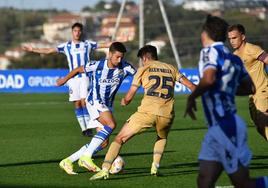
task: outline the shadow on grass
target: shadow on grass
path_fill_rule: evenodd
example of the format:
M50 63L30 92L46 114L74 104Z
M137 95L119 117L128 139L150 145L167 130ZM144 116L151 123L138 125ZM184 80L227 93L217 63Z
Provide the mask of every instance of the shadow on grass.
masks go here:
M0 167L6 167L23 166L39 164L45 164L54 163L58 163L63 159L52 159L50 160L44 160L28 161L24 162L12 163L0 164ZM141 156L152 155L152 152L141 152L139 153L123 153L119 155L123 157L134 156ZM105 155L97 155L92 158L96 159L104 159L105 157ZM165 153L172 153L176 151L174 151L165 151Z
M160 173L158 177L163 177L176 176L192 174L197 174L198 172L198 162L191 162L187 163L176 163L168 165L161 166L159 172L160 170ZM123 172L116 175L111 175L109 180L116 180L132 178L145 177L150 177L150 168L146 167L144 168L125 168ZM257 161L263 160L267 160L268 156L254 156L252 159L250 167L251 170L266 169L268 169L268 163L266 162L259 162Z

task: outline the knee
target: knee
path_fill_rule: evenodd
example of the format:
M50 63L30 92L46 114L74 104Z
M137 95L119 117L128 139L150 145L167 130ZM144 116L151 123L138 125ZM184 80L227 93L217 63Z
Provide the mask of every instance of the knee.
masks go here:
M117 135L114 140L116 142L121 145L124 143L124 140L122 136L118 135Z
M112 121L108 123L108 126L113 129L117 128L116 127L116 123L113 121Z

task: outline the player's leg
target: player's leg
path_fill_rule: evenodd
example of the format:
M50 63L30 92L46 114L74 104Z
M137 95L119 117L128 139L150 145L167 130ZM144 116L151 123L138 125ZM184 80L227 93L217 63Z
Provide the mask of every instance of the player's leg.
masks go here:
M98 146L95 150L93 154L94 155L108 146L109 142L109 138L107 138L107 139L103 141L101 145ZM96 133L97 132L101 131L102 127L97 127L96 129Z
M198 188L214 188L217 180L223 170L223 168L220 162L214 161L199 160L199 171L197 179L197 182Z
M81 101L79 100L75 101L72 102L74 102L75 110L76 118L79 124L82 131L83 135L85 135L85 132L87 128L86 127L86 123L84 119L84 115L83 108L81 105Z
M137 133L147 129L148 128L152 127L152 118L154 121L155 120L155 116L153 114L153 119L150 115L142 113L136 112L131 116L121 129L110 146L107 152L102 166L102 170L90 178L90 180L103 179L107 179L109 176L109 171L114 160L118 155L123 144L125 143Z
M79 84L80 80L76 78L73 78L68 81L69 91L69 101L73 102L74 104L75 110L75 114L78 122L82 131L82 132L86 130L86 122L84 120L83 113L83 109L81 104L80 92Z
M91 171L98 171L101 169L96 165L95 165L92 159L92 156L95 150L99 148L100 145L107 140L115 127L116 126L114 118L111 111L104 105L102 104L97 104L88 108L91 115L93 119L97 118L99 122L103 125L100 131L97 132L94 136L86 149L84 153L80 158L78 162L79 165L86 168Z
M80 86L79 91L80 89L80 96L81 106L83 110L83 115L84 121L86 124L86 130L83 132L85 136L92 136L93 134L92 129L89 129L87 126L90 120L90 116L88 111L87 108L86 103L86 99L88 95L89 84L89 80L88 77L84 77L80 78L81 82L80 80Z
M173 118L168 118L157 116L156 116L157 118L156 123L157 139L154 145L153 162L151 168L151 174L153 175L157 175L158 173L158 169L160 165L160 162L164 152L167 140L167 137L173 121Z
M129 127L127 122L122 128L118 134L115 138L115 139L111 144L105 156L104 162L103 162L102 166L102 170L96 174L91 177L90 180L105 179L109 178L109 171L113 162L118 155L122 146L123 142L123 138L126 139L125 142L133 135L132 131Z
M115 127L116 126L114 118L111 112L112 111L104 111L106 112L101 112L99 117L98 120L103 126L100 131L97 132L92 139L89 145L84 154L86 156L91 158L94 152L101 144L107 140Z
M240 166L238 170L235 173L229 174L229 176L234 186L240 188L238 187L245 188L267 188L268 186L268 177L264 176L265 177L254 178L250 178L249 174L249 170L248 167L246 167Z
M127 142L135 133L130 127L127 122L124 125L116 136L114 140L111 144L106 154L102 167L102 169L104 169L108 171L110 168L112 163L119 153L123 143Z
M249 99L249 109L251 117L260 135L262 135L267 141L268 139L268 101L267 96L263 98L255 98L251 96Z

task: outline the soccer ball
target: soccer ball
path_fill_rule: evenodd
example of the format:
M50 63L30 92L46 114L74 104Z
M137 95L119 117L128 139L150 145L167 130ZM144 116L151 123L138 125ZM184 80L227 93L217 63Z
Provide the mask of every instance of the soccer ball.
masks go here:
M121 172L123 168L125 164L125 163L122 157L118 155L112 164L110 169L109 172L111 174L115 174L120 172L120 170Z

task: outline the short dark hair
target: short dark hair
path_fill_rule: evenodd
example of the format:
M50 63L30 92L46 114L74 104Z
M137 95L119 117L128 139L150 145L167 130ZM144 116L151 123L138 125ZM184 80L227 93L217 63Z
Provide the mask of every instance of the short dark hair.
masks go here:
M216 41L220 41L225 42L226 40L226 36L228 27L228 23L223 19L215 16L208 15L204 24L203 25L203 31L205 31L212 40Z
M157 49L155 46L149 45L145 45L144 47L140 48L137 54L137 57L142 58L144 55L149 54L151 55L152 59L157 60L158 60Z
M228 32L230 32L234 30L236 30L240 33L244 35L246 34L246 32L245 27L241 24L233 24L235 25L231 25L228 29Z
M114 52L118 51L122 53L123 53L127 52L126 48L123 43L119 42L114 42L110 45L109 50L109 52L115 53Z
M76 27L80 28L81 31L83 31L83 24L82 24L78 22L77 22L73 24L71 28L72 28L72 30Z

